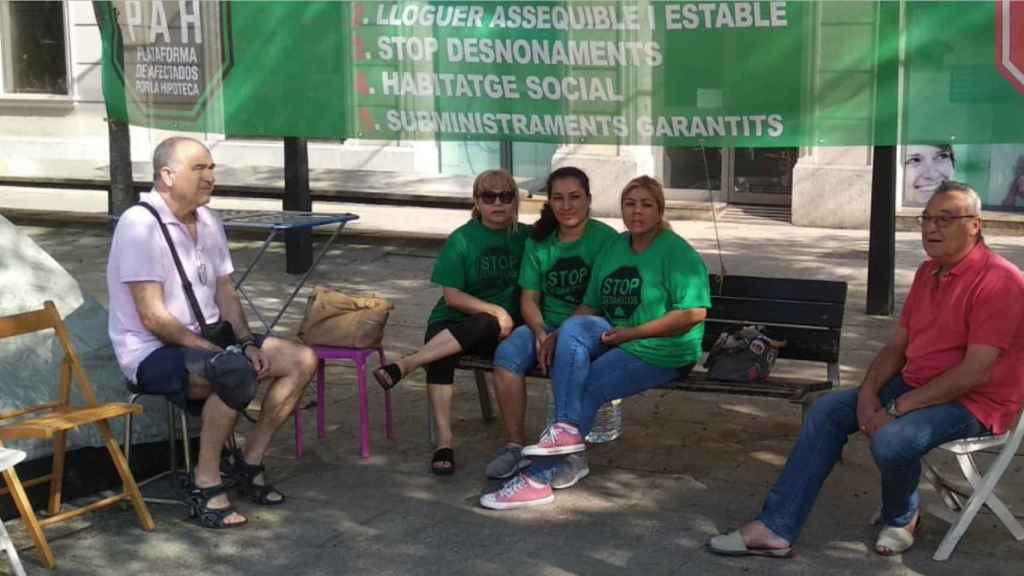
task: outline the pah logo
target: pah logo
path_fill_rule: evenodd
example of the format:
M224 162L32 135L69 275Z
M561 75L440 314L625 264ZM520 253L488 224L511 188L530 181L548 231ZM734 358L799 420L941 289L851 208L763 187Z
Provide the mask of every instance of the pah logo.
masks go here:
M996 64L999 71L1013 86L1019 93L1024 94L1024 2L1005 0L996 0Z
M198 0L117 0L111 3L103 3L111 13L116 24L113 28L113 70L125 87L125 93L135 113L170 120L193 121L202 116L207 104L219 91L223 81L233 67L233 44L231 32L231 2L202 2Z

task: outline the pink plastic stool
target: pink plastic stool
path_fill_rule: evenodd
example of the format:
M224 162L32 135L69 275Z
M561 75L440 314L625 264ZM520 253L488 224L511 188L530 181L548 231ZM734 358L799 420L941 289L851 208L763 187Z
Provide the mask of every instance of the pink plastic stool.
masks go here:
M325 346L312 346L318 358L316 414L318 437L322 439L326 436L325 425L325 362L331 360L352 360L356 365L359 397L361 446L360 455L363 459L370 456L369 443L367 376L367 358L376 353L382 366L386 363L383 349L365 348L367 349ZM301 416L302 410L297 407L294 411L295 443L296 457L301 457L303 453ZM384 391L385 405L386 437L392 439L392 421L390 391Z

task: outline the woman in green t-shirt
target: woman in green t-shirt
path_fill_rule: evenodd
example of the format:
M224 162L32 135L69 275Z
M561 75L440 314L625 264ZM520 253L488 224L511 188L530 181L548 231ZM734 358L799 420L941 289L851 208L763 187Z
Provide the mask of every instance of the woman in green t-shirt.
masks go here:
M493 478L509 478L527 464L520 453L525 442L524 423L526 398L524 375L537 366L546 374L554 349L554 333L563 321L572 315L581 302L589 280L592 265L605 244L617 235L613 228L590 217L591 196L588 176L576 167L562 167L551 173L547 180L548 199L527 240L519 277L521 311L525 324L518 327L499 346L494 357L496 394L509 430L508 440L485 470L487 476Z
M489 356L502 338L509 335L519 319L518 290L517 281L528 227L518 225L518 188L512 176L503 170L488 170L478 175L473 184L474 216L449 236L434 266L431 281L443 288L443 294L428 317L425 344L419 351L376 370L374 376L383 388L389 389L414 370L425 365L427 386L437 432L437 448L430 467L434 473L444 475L453 474L455 465L450 424L451 386L459 354L468 353Z
M599 407L610 401L636 394L687 374L700 357L703 324L710 301L707 271L699 254L664 221L665 200L661 184L643 175L628 182L621 195L622 218L627 231L607 244L592 271L591 278L577 314L564 322L559 330L551 372L555 398L555 422L545 430L537 444L523 448L523 456L575 455L581 453ZM570 458L537 460L531 467L508 482L498 491L481 496L481 504L487 508L506 509L542 504L553 500L552 485L570 486L580 475L578 468L586 462L577 456L578 465Z

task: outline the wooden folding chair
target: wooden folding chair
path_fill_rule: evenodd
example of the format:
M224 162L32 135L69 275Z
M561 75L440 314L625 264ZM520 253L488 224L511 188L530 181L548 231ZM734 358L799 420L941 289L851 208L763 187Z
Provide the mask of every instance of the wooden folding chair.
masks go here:
M933 556L933 560L942 561L947 560L983 505L988 507L1002 522L1017 541L1024 540L1024 528L1008 508L994 493L994 489L1016 454L1024 437L1024 412L1022 412L1016 427L1003 435L971 438L945 443L939 447L954 454L971 488L965 491L940 475L937 470L925 461L924 475L933 485L948 507L929 505L925 510L951 523L950 527ZM975 462L974 453L1001 448L985 474L981 474Z
M25 576L25 572L20 560L17 550L11 541L4 525L0 520L0 548L3 548L6 552L11 569L15 576ZM18 450L0 447L0 471L11 468L26 457L25 452Z
M98 404L94 391L71 343L65 326L52 302L46 301L43 309L0 318L0 339L53 329L64 353L59 374L57 397L55 401L0 414L0 422L12 421L0 426L0 445L6 441L31 438L53 440L52 471L48 474L22 483L13 467L2 472L7 488L0 490L0 494L11 494L27 530L34 542L42 565L48 568L55 568L55 559L42 531L45 527L65 521L95 510L111 506L123 500L131 501L144 531L153 530L154 523L118 444L114 439L108 420L129 414L141 414L142 406L123 403ZM61 512L61 498L67 431L88 424L95 424L123 482L124 491L77 509ZM48 482L50 486L47 517L37 519L24 488ZM76 379L85 405L77 406L70 403L71 380Z

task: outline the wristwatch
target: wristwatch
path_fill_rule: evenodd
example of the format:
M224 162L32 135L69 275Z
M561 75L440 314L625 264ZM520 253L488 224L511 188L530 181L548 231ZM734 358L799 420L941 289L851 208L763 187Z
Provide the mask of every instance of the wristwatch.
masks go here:
M893 399L884 407L888 415L892 416L894 418L898 418L902 415L899 411L897 407L897 399Z

